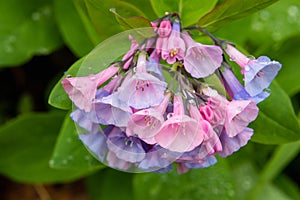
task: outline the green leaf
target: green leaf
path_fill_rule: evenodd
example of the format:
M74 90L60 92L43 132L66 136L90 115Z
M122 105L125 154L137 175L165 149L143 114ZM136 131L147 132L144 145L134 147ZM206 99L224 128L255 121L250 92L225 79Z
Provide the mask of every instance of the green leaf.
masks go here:
M279 73L277 79L276 79L280 85L286 92L290 96L292 96L300 92L300 71L299 67L295 67L300 65L300 61L298 57L300 53L300 42L299 35L296 36L291 38L285 41L277 53L278 54L278 58L282 64L282 69Z
M297 156L300 150L300 141L291 143L281 145L277 147L269 161L265 164L264 168L261 173L260 179L265 182L270 181L277 177L280 173L290 162L292 160Z
M157 15L161 17L165 15L165 11L171 13L176 12L180 15L182 22L184 26L188 26L194 24L203 16L208 12L213 9L217 2L217 0L209 0L211 1L203 0L174 0L151 0L151 3L153 8Z
M148 19L154 20L158 17L157 16L153 9L152 10L151 1L147 0L148 1L142 0L127 0L125 1L133 5L134 5L143 12Z
M251 125L252 128L254 128L254 134L252 138L252 141L268 144L279 144L296 141L300 139L300 127L299 123L295 114L289 98L276 82L273 82L270 88L271 90L271 95L263 102L259 104L260 112L258 117Z
M110 11L115 14L115 16L121 27L125 29L125 30L137 28L147 27L151 27L150 21L147 19L143 17L139 16L135 16L126 18L118 14L115 8L111 8Z
M1 43L0 48L0 66L14 66L19 65L29 60L33 55L40 54L48 54L57 48L62 45L62 43L54 18L52 0L43 0L37 1L33 0L29 0L25 3L21 0L12 0L8 1L0 1L0 11L1 15L0 22L1 25L0 30L0 39Z
M292 36L296 36L293 38L296 42L299 37L300 30L300 26L297 24L300 20L300 15L297 13L300 8L300 2L296 0L286 0L284 1L280 1L272 5L271 6L245 18L237 20L227 25L223 28L217 31L215 35L230 41L232 41L247 48L253 54L258 55L263 53L271 56L277 55L278 59L281 60L281 55L277 53L277 51L281 52L281 43L285 44L285 40ZM294 50L296 45L289 48Z
M79 170L83 171L87 173L105 167L91 155L80 140L78 139L78 135L74 121L71 120L69 113L66 116L57 139L53 153L50 163L50 167L58 169L64 169Z
M47 183L69 181L76 179L86 174L78 170L61 170L51 169L49 166L49 162L58 132L65 113L63 112L54 112L52 113L33 113L19 116L19 117L7 123L7 124L0 128L0 144L1 148L0 155L0 173L14 180L22 182L33 183Z
M122 29L116 20L113 13L110 12L110 9L113 8L117 9L120 15L125 16L131 17L132 16L145 16L143 12L138 9L138 8L131 4L123 1L113 0L85 0L87 8L90 18L93 23L96 30L101 40L103 40L122 31ZM101 19L105 19L106 20L101 20Z
M207 168L199 169L195 169L185 174L178 175L175 169L170 172L163 174L148 173L146 174L136 174L134 178L134 190L136 199L154 199L177 200L204 199L211 200L220 199L234 199L234 185L230 170L225 160L219 159L217 164L213 166Z
M107 168L105 169L100 171L99 173L91 175L92 176L87 177L87 190L89 195L89 199L92 200L130 200L134 199L133 196L133 187L132 182L133 174L127 173L122 172ZM117 188L117 193L116 191Z
M198 21L198 25L201 27L207 27L211 30L216 30L222 26L223 26L228 23L235 20L246 16L258 11L259 10L265 8L270 5L274 3L279 0L250 0L252 1L246 0L228 0L223 3L214 8L214 9L203 17Z
M73 0L73 2L81 19L82 22L89 37L93 43L95 45L99 44L101 41L100 37L99 37L93 24L89 16L86 4L85 5L85 0Z
M72 0L54 0L54 6L55 16L60 30L63 38L68 47L72 50L73 53L79 57L86 55L89 51L93 49L94 45L89 37L87 32L86 31L84 26Z
M69 75L74 76L76 75L84 59L85 58L81 58L81 59L74 63L56 84L52 90L49 96L48 103L53 106L60 109L68 110L72 108L72 103L69 98L62 86L61 81L62 83L62 79Z

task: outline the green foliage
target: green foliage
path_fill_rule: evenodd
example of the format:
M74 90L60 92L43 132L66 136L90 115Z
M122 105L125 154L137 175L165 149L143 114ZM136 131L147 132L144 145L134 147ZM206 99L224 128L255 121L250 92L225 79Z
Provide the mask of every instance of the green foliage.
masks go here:
M58 25L62 35L65 42L68 46L76 55L80 57L85 55L90 51L92 50L94 46L86 31L83 23L79 15L73 2L73 0L55 0L54 2L55 14L56 20L57 18Z
M300 126L288 96L280 87L275 81L270 88L272 92L271 93L270 97L263 102L259 104L260 110L258 118L252 123L252 127L256 131L252 139L254 141L263 143L268 144L276 144L290 142L295 141L300 139Z
M158 16L163 16L167 11L168 13L177 12L181 17L181 19L184 26L188 26L194 24L204 15L208 12L213 9L217 1L218 0L209 0L211 1L203 0L175 0L177 1L171 0L150 0L154 10Z
M213 9L213 10L199 20L198 25L201 27L207 27L211 30L215 30L223 26L232 21L246 16L270 5L279 0L254 0L250 1L246 0L227 0Z
M88 177L87 178L87 188L89 192L91 200L130 200L134 199L133 190L133 185L132 181L133 177L133 174L125 173L111 169L107 168L105 169L100 171L100 172Z
M37 1L33 0L29 0L25 3L21 0L12 0L8 1L0 1L0 11L1 15L0 22L1 25L0 30L0 66L15 66L23 63L29 60L33 55L38 54L42 55L47 54L58 48L62 43L53 15L53 5L52 0L41 0Z
M58 170L50 168L48 164L52 153L56 138L60 128L62 119L65 114L64 112L55 112L51 113L33 113L20 116L16 119L9 122L0 129L0 144L1 148L0 155L0 173L18 181L32 183L47 183L67 181L76 179L86 174L79 170Z
M234 185L233 180L231 176L230 169L226 161L220 159L218 163L211 167L199 170L190 171L186 174L178 175L176 170L166 174L157 174L153 173L143 174L136 174L134 181L134 188L136 199L164 199L168 200L170 199L179 200L197 199L200 197L203 199L233 199L235 194L234 189Z

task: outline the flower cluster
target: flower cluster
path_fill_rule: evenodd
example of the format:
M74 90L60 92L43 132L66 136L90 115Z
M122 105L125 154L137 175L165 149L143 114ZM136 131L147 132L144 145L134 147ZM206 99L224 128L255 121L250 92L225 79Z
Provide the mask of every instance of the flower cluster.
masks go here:
M182 29L178 15L167 15L151 23L155 34L139 43L132 36L128 36L132 43L131 48L121 59L97 74L91 74L85 77L68 77L62 80L62 86L76 107L70 116L85 133L79 135L80 139L97 158L104 163L119 170L135 172L148 171L167 172L175 163L179 173L184 173L190 169L207 167L217 162L216 156L227 157L246 144L253 134L253 130L247 126L256 119L259 110L257 104L269 96L268 87L281 68L281 64L264 56L252 60L240 52L230 43L219 40L202 28L193 27L209 35L216 45L207 45L194 41L191 36L190 28ZM204 82L205 78L212 75L218 77L227 92L226 96L219 94L215 88ZM229 56L231 61L236 62L241 68L244 78L243 85L238 81L226 59L225 53Z

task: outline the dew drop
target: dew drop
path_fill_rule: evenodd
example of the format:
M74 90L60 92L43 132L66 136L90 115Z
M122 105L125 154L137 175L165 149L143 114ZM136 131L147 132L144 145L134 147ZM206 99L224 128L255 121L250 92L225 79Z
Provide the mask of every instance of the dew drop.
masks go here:
M46 16L51 14L51 10L49 6L45 7L41 10L42 14Z
M50 166L53 166L55 162L54 160L50 160L49 163Z
M69 137L67 139L68 144L69 143L73 142L73 139Z
M68 158L68 160L73 160L75 158L71 155L69 155Z
M4 46L4 51L7 53L12 53L13 51L13 47L11 45L8 45Z
M270 14L269 11L262 11L261 13L260 11L260 16L261 20L266 21L270 18Z
M244 70L246 71L250 71L250 70L249 66L245 66Z
M92 79L92 81L96 79L95 75L93 74L91 74L88 76L91 81Z
M11 43L17 42L16 41L16 36L12 35L11 34L8 38L8 42Z
M36 21L40 20L41 16L42 15L38 12L34 12L34 14L33 12L31 16L32 20Z

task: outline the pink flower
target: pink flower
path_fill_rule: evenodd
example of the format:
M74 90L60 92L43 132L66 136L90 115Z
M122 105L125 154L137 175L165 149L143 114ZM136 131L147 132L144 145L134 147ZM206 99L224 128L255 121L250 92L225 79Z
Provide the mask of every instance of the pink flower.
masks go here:
M200 125L203 135L203 141L201 145L201 147L197 156L199 158L197 159L202 159L206 157L208 155L213 155L213 154L222 150L222 145L217 134L214 130L211 124L206 120L202 116L197 106L191 104L190 107L190 113L193 118L197 120Z
M257 117L259 109L258 108L255 103L255 102L248 100L233 100L227 105L226 112L226 118L224 126L225 126L226 132L229 137L233 137L244 130L248 125L251 122Z
M88 112L92 109L92 104L96 94L97 87L98 87L109 79L118 72L119 68L112 65L95 75L93 74L88 75L90 76L82 77L78 77L64 78L62 81L62 85L69 97L77 107Z
M223 60L222 51L221 47L210 45L203 45L199 43L197 43L192 39L188 33L183 33L183 37L185 42L186 42L187 48L186 53L184 59L184 66L187 72L189 72L193 77L197 78L201 78L206 77L213 73L216 69L220 67Z
M169 20L165 20L161 21L158 31L159 38L160 37L168 37L170 35L172 28L171 24Z
M170 64L172 64L176 62L176 60L184 60L185 44L183 40L180 36L180 24L176 19L173 24L171 35L169 37L167 42L167 46L162 45L162 58L168 62Z
M151 107L159 105L163 101L164 97L164 92L167 86L167 83L160 80L154 76L146 72L146 56L144 53L140 53L138 60L136 69L136 73L123 83L123 84L119 89L119 96L118 96L121 101L126 102L130 106L136 109L142 109Z
M190 117L184 113L184 107L183 102L181 96L177 95L174 98L174 113L170 114L168 119L163 123L162 127L159 132L155 135L155 139L159 145L171 151L180 152L184 152L193 150L196 147L203 141L203 137L199 123L194 119Z
M149 144L155 144L156 142L154 139L155 134L159 131L164 121L164 119L163 115L165 112L169 102L171 94L169 93L167 94L166 94L163 102L159 105L153 108L146 109L138 111L131 115L130 120L127 125L126 134L129 136L137 135L139 138L143 140Z

